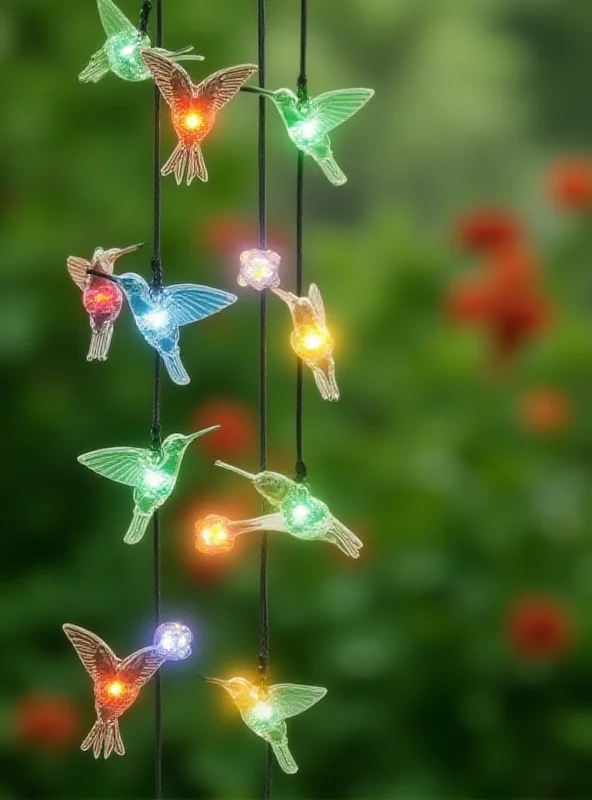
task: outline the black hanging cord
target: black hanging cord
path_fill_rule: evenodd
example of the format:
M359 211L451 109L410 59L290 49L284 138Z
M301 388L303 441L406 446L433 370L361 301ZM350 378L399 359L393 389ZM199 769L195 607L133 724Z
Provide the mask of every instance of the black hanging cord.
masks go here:
M260 469L264 472L267 468L268 434L267 340L267 310L268 290L263 290L260 295ZM267 686L269 677L269 642L270 632L268 586L268 532L263 532L261 543L260 568L260 632L259 673L261 686ZM267 191L266 102L265 97L259 96L258 165L259 245L261 250L267 250ZM267 0L257 0L258 12L258 37L259 87L266 88L266 52ZM266 760L264 790L263 796L264 800L272 800L272 773L273 755L271 747L268 743L266 750Z
M296 227L296 294L302 297L303 285L303 244L304 222L304 153L299 149L297 167ZM302 482L307 478L307 468L304 460L303 445L303 364L299 357L297 363L296 386L296 462L295 469L297 481ZM308 32L308 0L301 0L300 70L297 83L299 100L304 102L308 99L307 56Z
M152 276L151 287L153 291L159 291L163 282L161 255L161 174L160 170L161 150L161 95L155 84L154 93L154 129L153 182L153 250L151 260L151 268ZM163 744L162 721L162 688L160 672L155 674L155 702L154 715L155 727L155 757L154 792L156 800L162 800L162 756ZM153 517L153 568L154 590L154 621L155 629L160 624L161 616L161 539L159 510L156 510ZM154 366L153 395L153 407L151 433L151 445L153 450L160 450L162 442L161 407L161 358L156 352ZM163 41L162 10L162 0L148 0L142 4L139 28L142 34L146 32L151 11L155 10L155 47L162 47Z

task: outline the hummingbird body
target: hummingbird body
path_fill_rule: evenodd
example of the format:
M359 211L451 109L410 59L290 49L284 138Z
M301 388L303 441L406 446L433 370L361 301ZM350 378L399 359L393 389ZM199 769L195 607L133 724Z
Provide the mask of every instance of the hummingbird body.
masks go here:
M160 448L152 450L126 447L106 448L82 455L78 458L79 462L101 475L117 482L133 487L134 508L132 521L123 540L128 544L135 544L142 539L153 514L167 500L174 489L184 455L189 444L197 438L220 428L215 426L188 436L173 434L167 437Z
M324 305L321 294L316 284L310 284L308 297L300 297L275 287L271 290L285 302L290 311L294 327L291 336L291 344L294 351L312 371L318 389L324 400L337 401L340 396L335 373L335 362L333 357L334 341L326 325Z
M119 755L125 755L125 750L119 729L118 719L135 702L141 688L166 660L158 655L154 647L145 648L123 659L118 658L105 642L89 631L74 625L66 624L63 629L93 681L95 704L97 719L81 746L82 751L92 748L94 757L98 758L102 751L106 759L113 751Z
M181 361L179 345L179 327L205 318L225 308L236 301L236 295L213 288L190 284L183 284L167 287L151 288L144 278L134 273L127 273L123 275L111 277L123 290L137 326L144 339L159 353L172 380L179 385L189 384L190 379Z
M358 558L363 543L355 534L334 517L325 503L312 496L307 486L292 480L281 474L268 471L252 474L217 460L216 465L249 479L265 500L277 509L277 513L271 514L241 523L230 523L226 525L227 531L235 536L253 530L275 531L288 533L296 538L307 541L324 541L336 545L343 553L352 558Z
M328 134L354 114L374 95L374 91L369 89L353 89L328 92L315 98L309 98L306 92L299 95L288 89L272 91L254 87L252 91L269 98L273 101L286 127L289 136L298 149L314 159L319 165L330 182L335 185L342 185L348 180L335 160L332 152L330 139Z
M67 259L68 271L72 279L83 292L83 304L89 315L91 330L91 344L87 357L87 361L106 360L110 346L114 324L121 310L123 294L118 285L108 279L113 273L116 260L123 255L136 251L142 245L135 245L127 248L106 250L97 247L90 262L83 258L72 256ZM105 277L88 274L91 269L97 273L102 273Z
M226 681L214 678L207 678L209 682L222 686L232 698L244 722L250 730L270 744L281 768L286 773L293 774L298 771L298 767L289 749L286 719L304 712L326 695L327 691L324 687L305 686L290 684L279 684L271 686L259 686L250 682L243 678L237 677Z
M123 80L134 82L150 79L150 73L141 56L141 51L151 45L149 36L134 26L114 3L113 0L97 0L98 8L107 39L103 47L92 56L89 63L79 76L80 82L98 82L110 71ZM173 52L159 49L158 51L171 58L181 60L186 59L203 60L202 56L190 55L194 47L189 47Z
M187 72L164 54L154 49L142 50L142 58L160 90L163 97L171 109L173 125L179 141L173 153L162 169L162 175L174 174L177 184L181 184L186 174L187 186L197 177L204 182L209 179L200 145L214 126L218 113L235 95L257 69L257 65L240 65L221 70L213 74L197 85L193 83Z

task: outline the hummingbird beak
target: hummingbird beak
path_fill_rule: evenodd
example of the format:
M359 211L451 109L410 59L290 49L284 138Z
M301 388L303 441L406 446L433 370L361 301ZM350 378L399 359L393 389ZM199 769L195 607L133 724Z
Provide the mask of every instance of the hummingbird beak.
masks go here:
M222 461L218 460L215 463L215 465L224 469L231 472L235 473L252 481L256 480L256 475L250 473L228 464Z
M285 303L289 305L298 299L296 295L281 289L277 288L273 288L272 290L274 294L284 301Z
M252 86L243 86L241 90L247 92L256 94L267 98L274 99L274 92L269 90L264 89L260 87Z
M118 257L135 252L146 245L142 242L128 247L120 249L118 253Z
M111 275L98 270L88 269L87 274L103 278L116 283L119 283L117 276Z
M186 437L186 443L189 444L198 438L207 434L215 431L220 430L221 426L220 425L216 425L211 427L197 432Z

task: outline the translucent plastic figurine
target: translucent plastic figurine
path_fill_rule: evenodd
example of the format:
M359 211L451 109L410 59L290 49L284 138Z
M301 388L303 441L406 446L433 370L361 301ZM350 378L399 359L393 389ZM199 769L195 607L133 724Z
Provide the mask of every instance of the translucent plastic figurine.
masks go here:
M160 355L171 379L177 384L186 385L191 381L181 361L179 345L179 327L202 320L226 308L238 300L235 295L218 289L192 284L183 284L153 289L140 275L133 273L126 273L120 276L110 276L109 280L116 282L120 287L125 295L139 331L150 345L155 348Z
M256 685L239 676L228 680L213 678L206 678L209 682L222 686L228 693L234 702L244 722L250 730L270 744L281 768L285 773L292 774L298 772L298 766L289 750L286 719L300 714L307 710L326 695L327 689L322 687L287 684L279 684L266 687Z
M294 351L312 371L317 386L324 400L337 401L340 395L335 376L335 364L333 356L334 341L326 325L324 305L320 292L316 284L310 284L308 297L298 297L294 294L277 288L273 289L274 293L284 301L290 310L294 327L291 337L291 344Z
M112 276L115 263L119 257L137 250L142 245L138 244L127 248L104 250L100 248L95 249L91 262L81 257L71 256L67 259L67 265L70 276L83 293L83 305L89 315L92 334L87 360L106 360L112 337L114 324L121 310L123 299L122 291L115 283L95 275L88 275L89 268Z
M307 486L292 480L280 474L268 471L252 474L217 460L215 465L240 475L253 482L256 489L270 504L278 509L278 513L272 514L249 521L249 530L263 530L285 532L305 541L325 541L335 545L350 558L358 558L363 544L359 538L332 515L326 504L312 496ZM237 529L242 523L233 523L237 526L234 535L248 531Z
M78 77L81 82L99 82L109 71L126 81L143 81L151 76L140 55L141 50L151 46L150 37L135 27L111 0L97 0L98 8L102 24L108 39L101 49L92 56L88 65ZM158 49L157 51L170 58L178 60L188 59L203 60L203 56L189 55L194 48L191 46L175 52Z
M237 281L240 286L249 286L258 291L266 289L275 288L280 285L280 279L279 270L281 258L278 254L270 250L264 251L257 249L242 252L240 256L241 268Z
M71 624L64 624L63 629L74 647L83 665L93 680L97 720L81 746L83 752L92 748L94 757L98 758L102 751L107 759L113 751L119 755L125 755L125 750L119 729L118 719L135 701L142 686L149 681L165 660L157 655L153 647L144 648L123 659L118 658L104 641L89 631Z
M173 434L167 437L159 450L124 447L107 448L95 451L79 456L78 461L100 475L134 488L133 498L135 504L132 522L124 538L126 544L135 544L143 538L152 515L169 497L175 486L183 458L189 444L199 437L219 429L219 426L214 426L188 436Z
M229 552L234 548L235 537L253 531L270 531L278 529L270 526L277 522L278 515L267 515L244 521L232 521L222 516L211 514L195 523L195 531L196 537L195 541L196 549L207 555L214 555Z
M201 149L202 142L214 126L218 113L234 96L257 69L256 65L242 65L226 68L213 74L197 85L193 84L187 72L173 61L153 49L142 50L142 56L172 113L172 120L179 142L172 155L161 170L163 175L174 173L177 183L181 184L187 170L187 186L197 177L202 181L209 180Z
M284 121L290 138L298 148L317 162L330 182L335 185L343 185L348 179L335 161L332 151L329 133L359 111L375 93L370 89L353 89L332 91L311 99L306 96L300 97L290 89L280 89L276 91L269 91L254 86L252 91L270 98L274 103Z
M154 649L158 656L168 661L178 661L187 659L191 654L191 644L193 640L193 633L188 627L182 623L175 621L162 623L156 630L154 640Z

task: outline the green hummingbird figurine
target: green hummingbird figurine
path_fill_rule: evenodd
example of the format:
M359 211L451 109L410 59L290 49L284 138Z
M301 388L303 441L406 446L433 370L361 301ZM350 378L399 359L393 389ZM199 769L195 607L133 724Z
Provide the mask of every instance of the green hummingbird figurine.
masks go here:
M135 504L132 521L124 537L124 542L131 545L139 542L143 537L153 514L168 498L174 489L184 455L189 444L199 437L219 429L221 426L214 426L190 435L173 434L167 437L159 449L145 449L129 447L119 447L102 449L79 456L78 461L100 475L134 488L133 498Z
M209 682L222 686L230 696L238 709L243 720L247 727L270 744L282 770L290 775L298 772L298 766L291 753L288 744L287 728L285 720L306 711L326 695L327 689L322 687L288 684L280 684L269 686L258 686L241 677L236 677L229 680L223 680L215 678L205 678Z
M252 474L221 461L216 461L215 465L249 479L265 500L278 509L278 513L250 521L249 530L263 530L285 532L304 541L324 541L336 545L343 553L352 558L358 558L363 543L355 534L334 517L325 503L312 496L307 486L278 473L267 471L256 474Z
M150 78L151 74L141 57L141 50L152 46L150 39L145 31L135 27L112 0L97 0L99 14L107 39L102 48L92 56L89 63L79 76L80 83L97 83L110 71L122 79L130 82L142 81ZM153 50L174 60L203 60L202 56L190 54L194 47L190 46L174 52L161 49Z
M290 138L297 148L316 161L332 184L338 186L346 182L347 178L336 162L332 152L329 133L359 111L374 95L374 90L362 88L332 91L311 99L304 90L297 94L289 89L282 88L275 91L271 91L256 87L250 87L249 91L269 98L273 101L285 124Z

